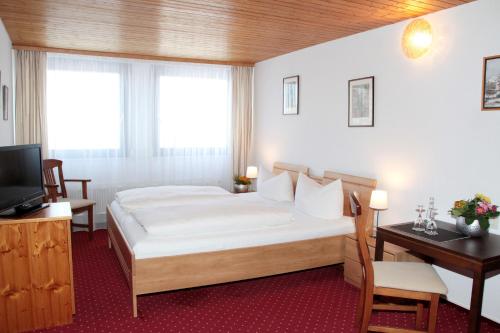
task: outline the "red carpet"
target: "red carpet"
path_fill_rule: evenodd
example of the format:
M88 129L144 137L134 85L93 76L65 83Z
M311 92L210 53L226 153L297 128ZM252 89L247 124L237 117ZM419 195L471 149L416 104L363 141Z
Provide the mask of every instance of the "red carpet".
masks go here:
M128 287L115 255L107 246L106 231L97 231L94 240L89 242L85 232L73 233L74 259L74 270L76 293L76 313L73 324L42 331L47 332L266 332L355 332L355 308L358 297L358 290L344 282L340 266L324 268L249 281L143 296L138 297L139 318L132 319ZM440 307L438 319L438 332L466 332L467 322L467 312L451 304L443 303ZM374 322L413 328L413 314L383 313L374 315ZM500 326L488 321L483 321L481 332L500 332Z

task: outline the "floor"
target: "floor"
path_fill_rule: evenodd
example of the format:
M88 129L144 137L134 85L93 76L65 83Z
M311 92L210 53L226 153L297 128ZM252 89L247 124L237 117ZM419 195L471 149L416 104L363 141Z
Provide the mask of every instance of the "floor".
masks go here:
M132 318L128 286L114 254L107 246L107 236L103 229L95 233L95 239L89 242L85 232L73 233L75 286L76 296L76 313L73 324L38 332L262 332L355 332L355 309L359 291L343 281L342 269L340 265L248 281L142 296L138 300L139 318ZM439 310L437 332L466 332L468 312L449 303L442 303ZM373 322L404 327L413 327L414 314L383 313L374 316ZM480 332L500 332L500 325L484 320Z

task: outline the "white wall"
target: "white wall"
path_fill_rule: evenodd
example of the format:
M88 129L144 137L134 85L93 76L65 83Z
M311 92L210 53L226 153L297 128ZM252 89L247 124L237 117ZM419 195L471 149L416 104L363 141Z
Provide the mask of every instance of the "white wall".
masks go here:
M13 98L12 73L12 65L11 48L12 46L11 41L2 22L0 18L0 63L1 81L1 85L7 85L9 88L9 120L4 122L2 110L0 107L0 146L13 144L13 113L12 102ZM0 100L0 106L3 104Z
M401 36L407 21L312 47L258 63L255 72L255 124L254 161L270 168L274 161L306 164L311 167L313 173L319 175L326 169L357 175L377 178L380 187L389 191L390 209L381 214L381 223L386 224L407 221L415 217L414 210L419 203L427 204L428 196L435 196L441 219L450 220L446 213L456 199L470 197L478 191L490 195L496 203L500 203L500 112L480 112L482 57L500 54L499 32L500 28L500 0L482 0L426 16L436 34L432 53L418 60L410 60L403 55L400 45ZM348 93L347 80L375 75L375 128L347 128ZM300 114L296 116L282 116L282 78L291 75L300 75ZM439 270L450 289L449 300L468 308L471 280L447 271ZM493 295L500 295L500 276L487 280L483 315L500 322L500 300ZM492 231L499 233L498 221Z

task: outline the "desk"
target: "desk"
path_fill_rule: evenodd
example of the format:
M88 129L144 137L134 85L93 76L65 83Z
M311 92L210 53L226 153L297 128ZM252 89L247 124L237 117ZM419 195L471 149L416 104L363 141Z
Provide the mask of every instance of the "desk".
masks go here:
M380 261L383 255L384 242L388 242L408 249L425 256L429 259L428 262L469 277L473 278L473 284L470 305L468 332L471 333L479 332L480 327L481 313L485 278L500 274L500 236L492 234L486 236L482 238L466 238L453 240L445 242L438 242L396 229L396 225L386 226L378 227L377 234L375 256L375 260ZM456 225L438 221L438 228L454 231Z

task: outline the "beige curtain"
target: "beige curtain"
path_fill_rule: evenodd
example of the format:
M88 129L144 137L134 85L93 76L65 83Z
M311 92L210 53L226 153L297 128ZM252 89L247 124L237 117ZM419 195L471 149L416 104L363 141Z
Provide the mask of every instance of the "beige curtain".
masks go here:
M47 158L47 143L48 139L47 134L46 107L46 87L47 57L45 52L16 50L15 59L16 86L15 93L15 130L16 144L42 144L42 154L43 158Z
M232 101L233 123L233 173L239 175L245 175L251 147L253 119L253 67L232 67Z

